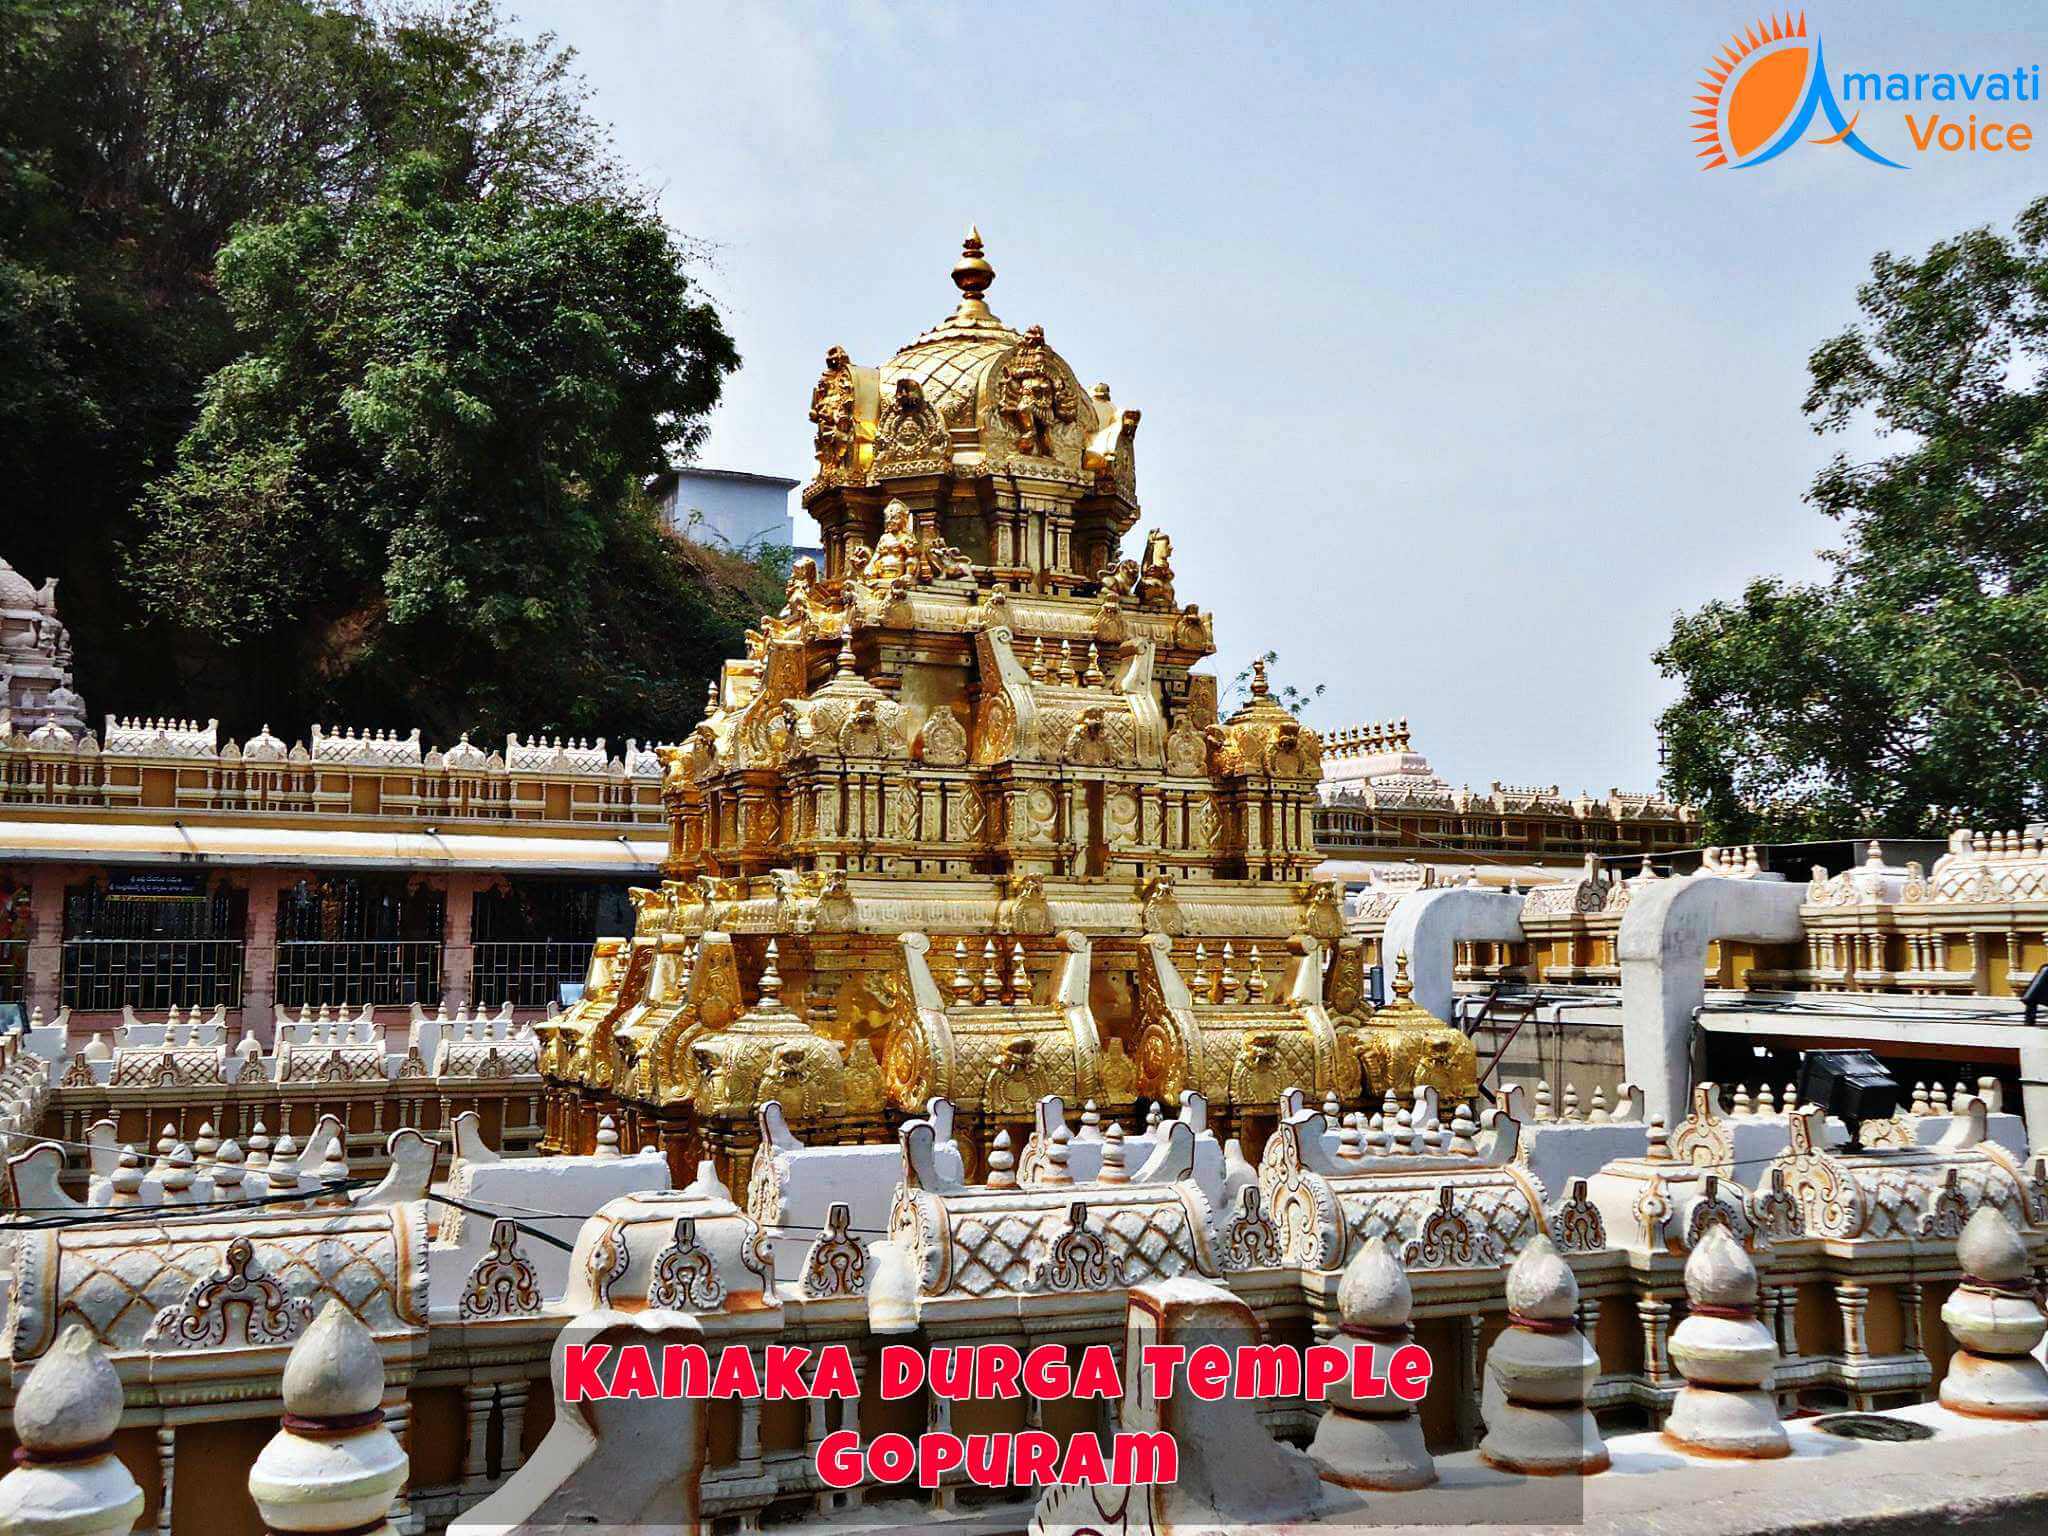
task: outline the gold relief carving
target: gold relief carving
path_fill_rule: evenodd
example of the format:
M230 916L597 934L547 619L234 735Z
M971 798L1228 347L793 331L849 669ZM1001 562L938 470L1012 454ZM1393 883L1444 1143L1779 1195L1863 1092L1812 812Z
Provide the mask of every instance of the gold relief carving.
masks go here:
M1329 1010L1334 1016L1347 1017L1358 1014L1364 1006L1363 967L1363 946L1355 940L1340 940L1334 948L1324 992Z
M899 781L889 786L886 792L888 837L901 841L914 840L918 834L918 808L917 797L910 785Z
M1163 1022L1153 1021L1143 1027L1140 1034L1136 1064L1140 1091L1147 1096L1172 1102L1187 1085L1184 1069L1184 1055L1180 1047L1177 1032Z
M1165 764L1168 775L1183 778L1203 777L1207 766L1208 744L1201 730L1184 717L1167 735L1165 747Z
M1278 1032L1254 1031L1245 1033L1239 1040L1237 1055L1230 1072L1230 1101L1239 1105L1259 1105L1276 1102L1287 1085L1287 1068L1283 1060Z
M937 412L926 399L920 379L904 375L895 381L894 396L877 425L875 468L900 473L944 467L951 458L947 431Z
M1004 1040L985 1082L983 1101L988 1113L999 1115L1023 1115L1032 1111L1040 1098L1061 1088L1038 1049L1039 1042L1035 1037L1020 1035Z
M911 530L909 508L899 500L892 500L884 510L882 535L860 570L860 580L870 584L885 584L899 578L909 579L914 577L918 551L917 541Z
M1015 719L1013 706L1002 693L991 693L984 696L981 706L981 717L976 733L976 761L983 764L999 763L1008 760L1013 755L1015 736Z
M1118 421L1118 434L1111 461L1114 488L1120 499L1135 509L1137 503L1135 452L1135 436L1142 414L1134 408L1121 412Z
M702 944L695 962L694 987L694 1010L704 1027L715 1030L727 1027L738 1017L741 1009L741 988L735 953L730 942Z
M1160 873L1144 877L1138 881L1137 889L1141 910L1141 922L1145 930L1173 937L1185 932L1185 919L1176 897L1176 882L1172 874Z
M1412 1001L1405 954L1397 956L1393 1000L1355 1034L1358 1060L1371 1096L1382 1097L1390 1091L1405 1099L1419 1086L1435 1087L1446 1103L1478 1098L1476 1047L1462 1032L1440 1021Z
M1294 890L1302 912L1301 922L1304 930L1314 937L1331 942L1342 937L1346 931L1337 886L1331 881L1311 880L1298 883Z
M1112 655L1120 649L1126 640L1128 631L1118 602L1112 594L1107 596L1096 612L1092 632L1095 639Z
M883 1107L885 1088L883 1071L870 1042L863 1037L847 1048L844 1075L844 1088L847 1108L851 1113L864 1115L876 1113Z
M1139 1093L1140 1071L1138 1064L1132 1060L1121 1040L1112 1038L1104 1045L1099 1068L1103 1095L1109 1104L1122 1105L1132 1102Z
M1321 771L1320 740L1271 697L1262 658L1252 663L1251 697L1245 705L1220 726L1211 727L1206 734L1215 751L1215 770L1223 777L1262 777L1292 779L1318 779Z
M930 1080L930 1054L927 1049L921 1021L911 1019L892 1026L885 1036L880 1066L883 1090L888 1104L901 1110L914 1111L922 1107Z
M777 1047L759 1080L758 1101L776 1100L783 1104L786 1113L799 1118L813 1112L812 1094L814 1088L808 1068L808 1052L802 1045Z
M814 426L814 447L820 472L851 468L855 460L857 442L854 382L850 357L843 348L835 346L828 350L823 371L812 393L809 418Z
M986 831L986 811L982 796L970 786L955 786L948 798L946 840L957 843L978 841Z
M1010 451L1030 457L1054 457L1058 430L1077 421L1078 393L1054 365L1041 326L1032 326L996 373L994 389L997 416L1010 432Z
M1063 759L1078 766L1105 767L1124 765L1128 760L1128 752L1112 727L1111 711L1102 706L1090 706L1083 710L1066 737L1062 752Z
M951 708L941 706L929 715L920 733L919 758L928 765L940 767L957 767L966 763L968 742L965 728Z
M1006 934L1037 935L1049 934L1053 931L1050 907L1047 902L1044 877L1036 874L1006 876L1002 882L1002 896L998 904L997 931Z

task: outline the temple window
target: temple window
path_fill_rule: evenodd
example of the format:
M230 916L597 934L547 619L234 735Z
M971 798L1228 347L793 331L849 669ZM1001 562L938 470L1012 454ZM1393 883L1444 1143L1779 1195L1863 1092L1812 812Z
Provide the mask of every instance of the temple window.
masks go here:
M146 869L114 872L66 891L61 995L64 1005L83 1011L242 1005L246 896L223 881L211 882L198 871Z
M0 877L0 1003L19 1002L25 998L27 982L27 955L30 924L30 891L27 884Z
M279 896L276 995L279 1005L295 1007L327 1005L357 1008L368 1006L436 1005L441 1001L444 893L396 876L329 876L302 880Z
M632 931L634 916L623 884L519 878L476 892L473 899L473 996L479 1004L495 1008L509 1001L515 1008L536 1009L560 1000L562 985L583 982L597 935Z

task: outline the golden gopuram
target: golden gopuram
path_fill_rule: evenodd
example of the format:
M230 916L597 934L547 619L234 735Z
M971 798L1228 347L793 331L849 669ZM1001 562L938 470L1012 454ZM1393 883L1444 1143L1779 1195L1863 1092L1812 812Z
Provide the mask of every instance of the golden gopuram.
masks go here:
M1036 326L1014 331L986 303L994 270L973 233L951 275L960 297L951 315L876 368L832 348L810 399L818 469L803 498L822 529L824 564L798 559L783 608L750 634L746 659L727 662L695 732L662 754L671 843L660 888L635 891L635 933L599 942L581 1001L541 1026L548 1149L589 1151L601 1115L615 1116L628 1148L659 1144L682 1174L706 1156L733 1182L746 1177L762 1102L778 1100L792 1126L820 1140L877 1140L940 1094L953 1102L967 1148L1011 1128L1020 1144L1043 1094L1128 1117L1191 1088L1208 1096L1212 1123L1256 1156L1287 1087L1355 1102L1361 1090L1408 1092L1420 1064L1469 1096L1471 1046L1453 1029L1426 1052L1409 1019L1394 1050L1374 1039L1358 940L1347 937L1334 886L1308 879L1322 744L1269 693L1258 670L1243 706L1219 718L1212 616L1177 597L1168 535L1149 530L1135 559L1122 546L1140 521L1135 452L1139 413L1081 380Z

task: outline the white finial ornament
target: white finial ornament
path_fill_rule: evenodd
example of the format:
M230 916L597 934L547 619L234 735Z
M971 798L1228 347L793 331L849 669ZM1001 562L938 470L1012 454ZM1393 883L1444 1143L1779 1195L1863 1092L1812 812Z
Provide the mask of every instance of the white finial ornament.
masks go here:
M999 1130L994 1139L988 1163L989 1178L988 1183L991 1188L1015 1188L1017 1183L1015 1172L1016 1160L1012 1150L1011 1134L1006 1130Z
M1653 1161L1672 1161L1665 1124L1662 1115L1652 1115L1648 1120L1646 1134L1646 1159Z
M1476 1137L1478 1128L1468 1103L1461 1101L1454 1110L1450 1131L1449 1151L1455 1155L1475 1156L1477 1152Z
M1724 1225L1710 1224L1686 1262L1684 1278L1691 1309L1670 1336L1668 1352L1686 1382L1674 1401L1664 1433L1683 1448L1752 1459L1771 1459L1789 1455L1789 1444L1771 1387L1779 1353L1777 1341L1756 1317L1760 1280L1750 1256Z
M146 1498L113 1448L125 1396L118 1373L88 1329L74 1322L30 1369L14 1397L11 1426L19 1444L16 1467L0 1480L0 1531L28 1536L126 1536L144 1509Z
M1125 1131L1120 1122L1112 1121L1105 1137L1098 1180L1104 1183L1126 1183L1130 1180L1125 1159Z
M1048 1184L1059 1185L1071 1184L1073 1180L1069 1167L1071 1133L1063 1122L1054 1127L1049 1139L1046 1152L1048 1166L1043 1181Z
M292 1348L283 1372L284 1425L259 1454L248 1475L248 1489L268 1530L275 1532L359 1531L386 1536L389 1514L409 1470L408 1457L379 1412L386 1378L379 1348L367 1329L336 1300L331 1300Z
M1347 1370L1328 1394L1329 1409L1320 1420L1309 1452L1325 1481L1356 1489L1392 1491L1417 1489L1433 1484L1438 1478L1414 1405L1384 1389L1384 1373L1363 1372ZM1408 1274L1387 1238L1368 1238L1346 1267L1337 1288L1342 1330L1333 1342L1370 1363L1383 1362L1410 1338L1413 1297ZM1355 1380L1380 1381L1382 1391L1363 1396L1350 1390Z
M1983 1204L1973 1213L1957 1241L1962 1280L1943 1304L1941 1319L1958 1344L1938 1394L1942 1405L1957 1413L1986 1418L2033 1420L2048 1418L2048 1368L2034 1355L2048 1329L2048 1320L2034 1292L2031 1260L2024 1240L1997 1206Z
M1599 1357L1575 1325L1579 1294L1575 1275L1548 1235L1530 1239L1508 1272L1506 1287L1509 1327L1497 1337L1487 1355L1488 1399L1499 1398L1487 1411L1480 1458L1509 1472L1543 1475L1598 1472L1609 1466L1609 1456L1584 1399L1599 1372Z

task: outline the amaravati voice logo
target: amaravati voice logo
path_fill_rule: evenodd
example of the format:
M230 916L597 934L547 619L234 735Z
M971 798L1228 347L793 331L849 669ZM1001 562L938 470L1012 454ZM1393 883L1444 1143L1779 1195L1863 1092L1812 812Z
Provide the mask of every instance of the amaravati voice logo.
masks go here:
M1736 36L1717 54L1701 82L1693 121L1703 169L1753 167L1771 161L1799 142L1845 146L1872 163L1892 168L1905 168L1872 148L1856 132L1861 112L1845 115L1829 82L1821 40L1817 30L1809 39L1804 12L1795 20L1789 14L1758 21ZM1818 115L1831 131L1805 139Z

